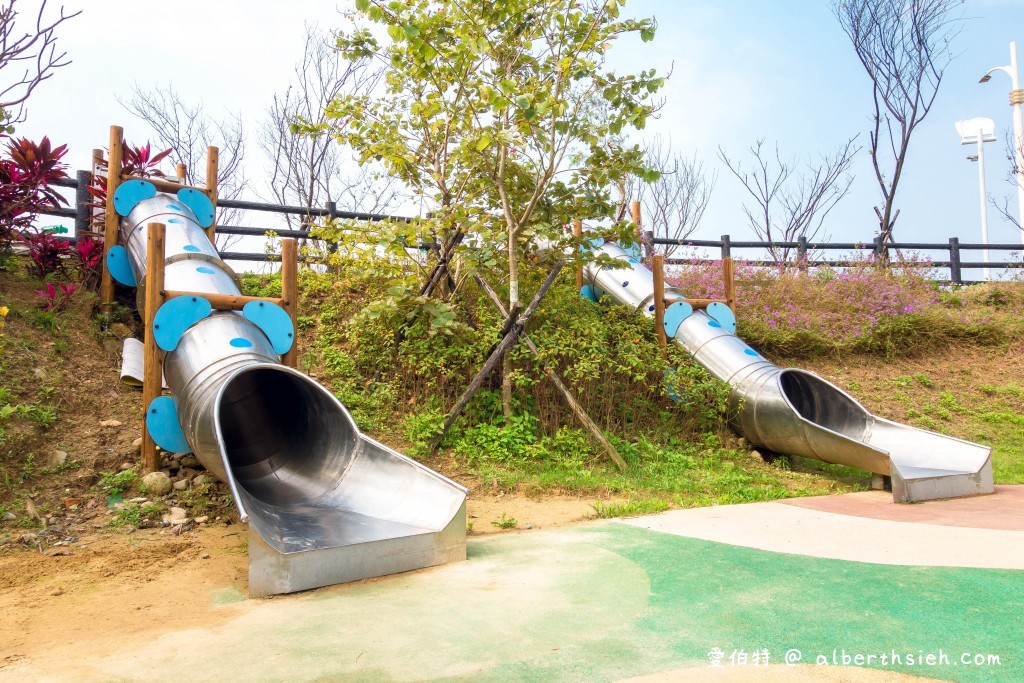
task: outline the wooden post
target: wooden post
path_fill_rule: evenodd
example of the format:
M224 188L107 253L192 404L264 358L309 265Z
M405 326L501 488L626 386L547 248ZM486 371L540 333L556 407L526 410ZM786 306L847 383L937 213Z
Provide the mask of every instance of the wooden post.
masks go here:
M217 205L218 193L219 152L218 148L210 146L207 151L206 188L207 193L213 204L215 210ZM215 245L216 219L206 230L208 238L211 243Z
M733 259L731 257L727 257L722 260L724 287L726 303L735 315L736 312Z
M653 296L655 325L659 345L664 353L667 348L667 339L664 326L665 304L664 265L664 255L660 254L655 254L652 259L653 277L653 285L654 291Z
M149 223L147 227L148 233L146 274L145 278L144 343L143 404L143 434L142 453L144 472L156 471L159 467L156 446L151 437L146 426L145 417L153 400L162 395L162 364L161 355L153 333L153 322L157 311L163 302L165 255L165 225L161 223Z
M176 167L176 176L180 184L185 184L187 173L185 164L179 162Z
M100 224L104 214L104 208L97 205L97 202L91 200L90 227L90 231L98 235L104 233L104 226ZM91 173L93 177L92 182L95 183L95 177L101 174L101 168L105 167L106 165L102 149L94 149L92 152ZM105 265L101 265L101 273L105 269Z
M582 290L584 283L584 277L583 266L581 265L576 267L575 276L575 280L577 292ZM576 219L573 223L574 236L578 245L581 241L582 235L582 220Z
M298 292L297 274L298 268L298 259L297 240L293 238L285 238L281 240L282 250L281 281L282 302L291 319L294 337L292 347L282 358L282 363L293 368L297 368L297 347L298 341L297 318Z
M119 221L117 213L114 207L114 195L120 183L123 154L123 129L118 126L112 126L110 130L109 157L106 183L107 191L105 215L104 243L103 247L100 292L101 311L109 312L114 299L114 282L106 266L106 262L108 251L117 244L119 227Z

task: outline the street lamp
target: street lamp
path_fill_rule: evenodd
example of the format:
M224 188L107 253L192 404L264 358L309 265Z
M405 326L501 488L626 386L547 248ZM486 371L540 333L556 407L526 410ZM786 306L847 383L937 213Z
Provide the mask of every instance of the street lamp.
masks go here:
M979 175L982 239L982 244L988 246L987 199L985 183L984 157L983 144L997 140L994 121L989 118L978 117L956 122L955 127L960 136L962 145L977 144L977 157L971 156L967 159L977 160L979 165ZM986 247L983 251L983 259L986 264L989 262L989 252ZM987 266L983 270L983 276L985 280L990 280L990 272Z
M986 72L979 82L984 83L989 81L993 72L1002 71L1010 77L1012 87L1009 94L1009 102L1013 110L1014 146L1018 201L1018 215L1022 244L1024 244L1024 114L1021 109L1024 104L1024 92L1021 88L1019 79L1016 41L1010 41L1010 65L994 67Z

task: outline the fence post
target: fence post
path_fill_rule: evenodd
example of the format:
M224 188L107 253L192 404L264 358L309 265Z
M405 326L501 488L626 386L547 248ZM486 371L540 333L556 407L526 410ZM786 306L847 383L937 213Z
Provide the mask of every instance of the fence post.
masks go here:
M332 201L325 202L325 207L328 213L328 219L332 220L336 217L337 211L336 202ZM328 253L337 253L338 247L337 242L333 240L330 240L327 245ZM307 223L306 231L308 232L308 225Z
M802 235L798 238L797 257L797 266L800 271L806 272L808 268L808 249L806 236Z
M962 284L961 261L959 243L959 239L955 237L949 238L950 268L950 278L952 283L958 285Z
M77 184L75 198L75 207L76 211L75 220L75 235L79 239L91 230L91 201L88 189L91 182L92 175L90 171L80 170L76 172L76 178Z
M887 251L884 244L884 238L881 234L874 238L873 243L874 244L873 251L877 259L881 260L885 260L887 256Z
M727 234L721 236L721 259L731 258L731 243L730 236Z

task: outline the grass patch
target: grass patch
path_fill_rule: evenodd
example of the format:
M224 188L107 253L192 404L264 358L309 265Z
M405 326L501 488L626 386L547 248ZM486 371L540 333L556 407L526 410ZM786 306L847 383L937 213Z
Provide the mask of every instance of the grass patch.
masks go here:
M659 513L669 509L673 506L669 501L657 498L643 498L631 500L621 503L605 503L599 500L591 505L598 518L612 518L627 517Z

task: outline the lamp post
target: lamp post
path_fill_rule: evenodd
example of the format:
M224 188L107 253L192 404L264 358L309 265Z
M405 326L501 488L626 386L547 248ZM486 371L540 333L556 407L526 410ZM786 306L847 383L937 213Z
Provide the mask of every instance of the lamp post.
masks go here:
M978 160L979 169L980 205L981 211L982 243L987 247L988 243L987 206L987 197L985 183L984 153L983 146L984 142L991 142L996 140L994 121L989 118L978 117L956 122L955 127L961 138L961 145L977 144L977 157L968 156L969 160ZM990 271L987 265L983 268L983 276L985 280L990 280ZM986 265L989 261L989 251L986 247L983 251L983 259Z
M1013 110L1014 148L1018 202L1018 215L1022 244L1024 244L1024 113L1021 108L1024 103L1024 91L1021 87L1019 78L1016 41L1011 41L1010 46L1010 65L994 67L986 72L979 82L984 83L989 81L993 72L998 71L1006 73L1011 78L1011 89L1009 95L1009 102Z

